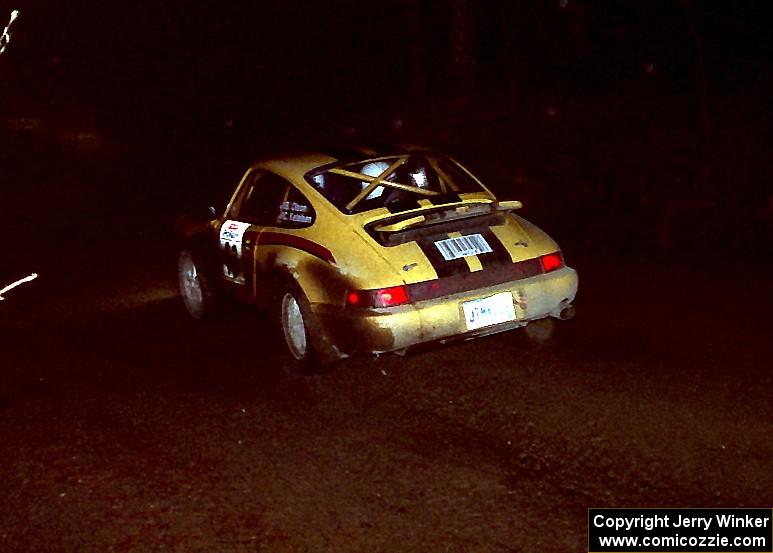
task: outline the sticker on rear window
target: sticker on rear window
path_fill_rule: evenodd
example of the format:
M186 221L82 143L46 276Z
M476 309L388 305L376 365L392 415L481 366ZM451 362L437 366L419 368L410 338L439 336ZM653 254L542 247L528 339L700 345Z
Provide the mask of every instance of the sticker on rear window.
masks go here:
M444 259L448 261L470 256L493 252L492 249L485 239L480 233L471 235L445 239L435 242L435 245L441 253Z

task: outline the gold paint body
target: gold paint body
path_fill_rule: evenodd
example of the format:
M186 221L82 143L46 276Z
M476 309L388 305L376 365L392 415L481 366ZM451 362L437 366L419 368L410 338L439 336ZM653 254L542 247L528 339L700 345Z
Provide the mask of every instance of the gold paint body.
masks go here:
M366 225L393 215L385 208L347 215L330 204L304 177L307 172L336 160L321 153L259 161L250 168L273 172L290 181L309 200L316 214L315 222L307 228L250 227L259 235L264 232L285 233L311 241L329 250L335 261L330 263L303 250L288 246L256 245L250 268L252 272L246 300L259 303L265 277L278 272L290 276L302 289L327 336L341 355L360 352L375 353L401 350L423 343L459 338L464 339L503 331L525 325L531 320L558 315L559 311L573 302L578 286L577 272L567 266L550 273L391 308L357 309L345 306L347 290L369 290L436 280L438 276L430 261L415 241L385 248L372 238L365 229ZM503 225L489 227L515 263L559 250L558 245L543 231L519 216L509 212ZM462 306L463 302L490 296L503 291L513 292L517 320L469 332L466 328ZM457 207L496 202L494 195L463 167L458 166L481 185L481 192L462 194ZM212 222L216 234L231 211L240 189L246 180L246 174L234 193L224 216ZM419 217L423 211L435 208L427 200L420 200L418 208L400 214ZM485 270L478 255L464 258L471 272ZM370 177L370 185L363 190L362 196L381 182L378 177ZM444 237L456 237L462 234L454 231Z

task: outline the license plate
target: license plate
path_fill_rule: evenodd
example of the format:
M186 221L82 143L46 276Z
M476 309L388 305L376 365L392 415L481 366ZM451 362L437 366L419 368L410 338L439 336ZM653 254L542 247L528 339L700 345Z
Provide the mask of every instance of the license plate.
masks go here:
M492 249L485 239L481 234L474 234L463 236L445 239L434 243L446 261L449 261L465 257L492 252Z
M516 319L512 293L508 291L496 294L492 296L480 299L473 300L462 303L462 307L465 315L465 322L467 330L472 330L505 322L511 321Z

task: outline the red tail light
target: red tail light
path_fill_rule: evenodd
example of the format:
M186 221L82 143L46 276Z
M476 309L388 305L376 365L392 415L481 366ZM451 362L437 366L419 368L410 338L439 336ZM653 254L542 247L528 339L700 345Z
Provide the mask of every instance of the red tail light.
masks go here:
M408 303L408 296L406 286L397 286L394 287L383 289L376 291L376 296L377 298L376 305L386 307L400 305Z
M363 307L367 306L368 302L368 293L363 291L348 291L346 299L346 303L351 306L358 307Z
M353 290L348 292L346 298L347 305L354 307L390 307L402 305L408 303L409 299L406 285L392 287L374 290Z
M544 272L547 273L559 269L563 266L563 260L561 252L552 252L554 253L547 254L540 257L540 261Z

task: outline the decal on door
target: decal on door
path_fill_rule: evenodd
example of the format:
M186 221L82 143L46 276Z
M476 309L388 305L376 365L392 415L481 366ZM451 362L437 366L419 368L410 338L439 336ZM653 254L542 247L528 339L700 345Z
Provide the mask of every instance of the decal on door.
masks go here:
M243 237L246 231L251 225L248 223L230 220L226 220L221 227L219 238L220 248L224 254L223 271L223 275L228 279L238 284L244 284L246 281L241 266L243 251Z

